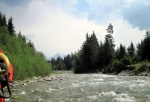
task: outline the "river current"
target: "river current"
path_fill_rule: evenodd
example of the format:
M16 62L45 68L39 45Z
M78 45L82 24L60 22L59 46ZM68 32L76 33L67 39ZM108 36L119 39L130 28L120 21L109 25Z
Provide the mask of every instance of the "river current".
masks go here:
M50 76L55 80L51 81L47 81L31 84L21 87L16 87L12 89L13 95L11 99L10 100L6 100L6 102L150 102L150 77L134 76L117 76L113 75L97 74L78 74L68 73L64 73L62 74L58 74Z

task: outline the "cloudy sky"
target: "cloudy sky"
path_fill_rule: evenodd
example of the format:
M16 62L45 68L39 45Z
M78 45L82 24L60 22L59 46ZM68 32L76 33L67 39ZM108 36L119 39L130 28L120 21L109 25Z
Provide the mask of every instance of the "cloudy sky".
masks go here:
M46 56L48 58L54 55L58 52L58 53L67 54L76 51L80 49L82 44L85 40L86 33L90 34L94 31L99 41L104 41L104 38L107 33L106 30L110 22L114 27L114 32L113 36L117 47L120 43L128 47L132 41L136 45L142 38L143 40L146 30L150 28L150 0L0 0L0 11L8 18L12 15L15 28L17 34L19 31L33 42L35 47L37 51L43 52Z

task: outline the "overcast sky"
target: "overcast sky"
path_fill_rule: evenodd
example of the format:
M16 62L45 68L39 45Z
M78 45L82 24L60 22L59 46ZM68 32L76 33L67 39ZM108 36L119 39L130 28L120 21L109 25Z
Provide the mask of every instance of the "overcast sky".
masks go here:
M128 47L132 41L135 45L143 39L145 35L146 29L150 29L150 0L0 0L0 12L4 13L8 19L12 15L15 28L17 34L19 31L33 42L35 47L37 51L43 52L47 58L51 57L57 53L68 54L76 51L80 49L82 45L85 40L86 33L90 34L94 31L96 35L99 42L101 41L104 42L104 38L107 33L106 30L110 22L114 27L114 32L113 36L117 47L120 43Z

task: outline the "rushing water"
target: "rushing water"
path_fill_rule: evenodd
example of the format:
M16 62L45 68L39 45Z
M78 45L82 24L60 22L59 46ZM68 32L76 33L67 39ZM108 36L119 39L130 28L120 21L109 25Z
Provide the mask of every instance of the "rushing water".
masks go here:
M63 73L65 74L54 75L54 77L58 80L49 81L45 81L40 83L30 84L26 86L22 87L16 87L12 89L13 93L13 95L12 99L5 101L16 102L150 102L150 79L149 77L131 76L116 76L112 75L96 74L79 74ZM56 78L59 77L59 79Z

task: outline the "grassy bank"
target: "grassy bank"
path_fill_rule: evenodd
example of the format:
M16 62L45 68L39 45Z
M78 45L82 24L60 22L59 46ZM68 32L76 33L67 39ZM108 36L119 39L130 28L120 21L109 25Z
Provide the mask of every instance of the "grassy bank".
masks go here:
M48 76L51 72L52 67L51 63L48 63L46 58L44 54L43 53L36 50L33 43L27 38L19 32L19 34L18 34L14 31L15 32L10 32L8 27L7 24L3 25L2 26L0 21L0 49L3 50L4 54L8 57L9 60L12 64L14 68L14 74L13 79L16 80L23 80L34 77L44 76Z
M132 75L143 76L150 76L150 62L146 61L142 62L136 64L124 66L126 67L124 69L120 71L121 72L117 74L119 74L123 72L124 72L128 75Z

